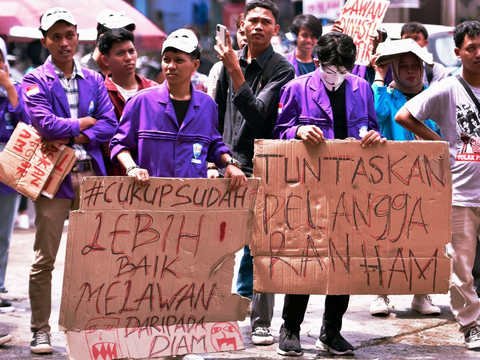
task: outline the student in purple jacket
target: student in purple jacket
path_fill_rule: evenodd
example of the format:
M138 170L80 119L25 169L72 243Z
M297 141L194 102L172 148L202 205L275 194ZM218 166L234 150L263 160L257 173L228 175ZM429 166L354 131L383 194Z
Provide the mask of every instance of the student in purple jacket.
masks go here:
M308 15L300 14L295 17L291 26L290 25L290 30L293 35L296 48L286 56L287 60L295 67L296 76L304 75L315 70L316 68L314 61L313 53L315 45L318 39L322 34L322 24L320 20L313 15L309 14Z
M286 139L301 139L314 145L318 145L326 139L344 139L348 137L359 139L362 147L375 145L386 141L379 132L379 127L376 116L372 90L368 82L349 73L354 66L356 55L356 47L351 37L338 32L330 32L319 39L316 45L317 65L318 69L304 76L294 79L282 88L279 106L282 110L277 117L277 123L273 133L273 138ZM354 348L340 333L342 325L342 318L348 307L349 295L327 295L325 299L325 309L319 338L316 344L317 348L323 348L334 354L342 355L353 354ZM282 315L284 322L280 330L278 353L287 356L299 356L303 354L300 343L300 326L303 321L310 295L286 295Z
M11 136L15 127L19 121L28 122L28 118L24 107L24 103L21 94L21 85L15 81L10 77L6 46L5 42L0 37L0 153L4 148ZM5 277L8 260L10 240L19 199L15 190L2 183L0 186L0 201L2 205L0 209L0 313L14 311L14 308L9 300L5 299L1 295L6 292L5 283Z
M166 81L159 86L143 90L133 97L126 105L121 119L110 145L112 161L118 161L126 170L126 174L135 178L140 185L148 184L149 177L207 178L207 162L211 162L220 167L226 167L225 177L231 178L229 192L246 185L246 179L239 162L231 157L231 152L225 145L217 129L218 118L217 105L208 95L193 89L190 80L191 74L198 68L200 52L195 34L188 29L180 29L170 34L163 44L162 53L162 68Z
M25 102L30 121L44 139L44 146L48 148L50 141L59 141L75 149L77 160L70 174L66 176L54 198L39 197L34 203L36 215L35 223L36 231L34 246L35 256L30 273L29 292L31 308L31 330L34 334L29 349L34 353L52 353L49 319L51 311L51 285L52 273L63 230L65 220L70 209L78 209L80 184L84 176L106 175L100 145L112 137L117 122L115 116L114 110L101 76L96 72L82 68L74 59L78 38L75 19L68 9L56 7L45 11L40 20L40 29L43 35L41 43L51 54L43 65L29 72L24 78L22 85L23 98Z

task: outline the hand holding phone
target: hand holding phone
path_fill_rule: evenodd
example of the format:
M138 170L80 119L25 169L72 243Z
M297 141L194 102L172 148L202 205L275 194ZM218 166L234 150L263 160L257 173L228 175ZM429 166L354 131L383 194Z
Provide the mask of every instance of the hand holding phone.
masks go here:
M226 33L227 29L224 25L218 24L216 26L216 36L221 40L224 45L226 45Z

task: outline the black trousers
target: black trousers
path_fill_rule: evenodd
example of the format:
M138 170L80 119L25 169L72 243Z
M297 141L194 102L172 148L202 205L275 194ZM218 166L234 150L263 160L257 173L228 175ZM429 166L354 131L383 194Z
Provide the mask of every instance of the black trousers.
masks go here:
M325 298L325 306L322 325L321 332L333 332L340 333L342 326L342 319L348 307L350 295L327 295ZM311 295L290 295L285 295L284 306L282 316L286 329L293 332L299 332L307 308L309 297Z

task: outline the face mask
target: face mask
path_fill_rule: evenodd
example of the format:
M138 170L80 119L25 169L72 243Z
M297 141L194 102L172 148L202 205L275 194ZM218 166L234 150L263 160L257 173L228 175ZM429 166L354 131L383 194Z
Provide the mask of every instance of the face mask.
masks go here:
M318 69L320 74L321 79L327 89L332 92L337 90L344 81L349 73L344 67L326 66L319 65Z

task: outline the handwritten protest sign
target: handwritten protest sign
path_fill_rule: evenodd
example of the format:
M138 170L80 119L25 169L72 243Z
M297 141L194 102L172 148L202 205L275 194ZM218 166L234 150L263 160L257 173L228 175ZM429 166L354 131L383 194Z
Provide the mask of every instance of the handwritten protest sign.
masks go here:
M142 358L243 349L243 343L237 321L245 318L250 300L231 293L235 252L251 241L253 213L259 179L248 179L248 186L232 193L227 192L230 179L178 179L152 178L148 187L139 189L129 177L91 177L84 180L81 187L80 210L70 213L60 324L66 334L70 358L101 360L106 353L111 357Z
M416 294L447 292L449 283L450 263L444 254L444 246L450 241L451 181L448 147L446 142L390 142L363 149L357 140L329 140L317 146L310 146L300 141L264 140L255 143L254 175L262 178L258 195L252 252L254 256L254 290L260 292L302 294Z
M344 4L344 0L303 0L303 14L311 14L319 18L325 18L331 20L337 20L340 16L341 10Z
M377 30L383 20L389 4L389 0L348 0L343 9L340 19L340 23L344 33L352 37L357 47L357 54L356 63L360 65L368 65L370 62L372 47L371 37L377 35Z
M15 129L4 149L0 154L0 181L15 189L20 193L34 200L41 194L53 198L61 183L73 166L76 159L74 150L60 143L52 143L48 150L41 147L40 145L42 138L34 127L20 122Z

